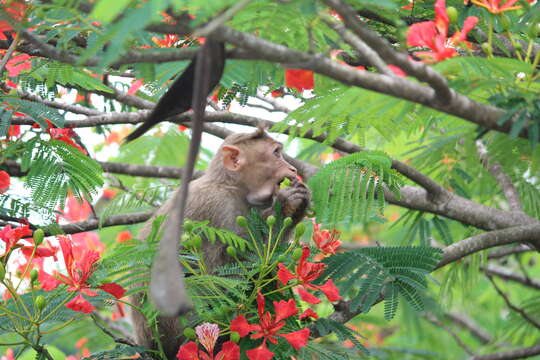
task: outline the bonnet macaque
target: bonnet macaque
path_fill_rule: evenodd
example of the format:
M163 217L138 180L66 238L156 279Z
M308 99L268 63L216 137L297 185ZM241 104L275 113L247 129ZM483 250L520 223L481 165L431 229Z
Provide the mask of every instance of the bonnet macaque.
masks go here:
M235 222L238 215L246 216L251 208L256 207L262 211L264 217L272 214L273 205L276 201L280 202L283 215L293 218L293 226L302 219L310 200L310 192L304 184L297 180L297 170L283 159L281 144L273 139L264 130L260 129L252 133L234 134L226 138L203 176L191 182L189 186L189 193L186 210L186 218L194 220L208 220L210 226L231 230L240 236L245 237L244 230ZM177 317L158 317L158 330L165 353L169 359L173 359L182 341L182 330ZM219 242L213 244L204 240L203 249L206 264L210 266L209 271L231 261L226 252L226 245ZM137 343L152 348L156 347L153 336L144 319L140 314L134 311L132 317L135 330ZM167 214L173 205L171 199L158 210L157 215ZM139 239L147 238L151 229L151 219L140 232ZM291 186L281 190L278 185L286 178L291 180ZM131 300L136 304L142 304L144 294L136 294Z

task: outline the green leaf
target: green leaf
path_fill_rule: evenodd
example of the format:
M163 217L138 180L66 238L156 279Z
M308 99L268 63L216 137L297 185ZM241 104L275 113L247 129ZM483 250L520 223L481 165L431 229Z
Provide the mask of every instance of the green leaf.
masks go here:
M90 17L103 23L104 24L108 23L112 20L130 4L132 0L117 0L113 1L107 0L101 0L94 6L93 10L89 16Z

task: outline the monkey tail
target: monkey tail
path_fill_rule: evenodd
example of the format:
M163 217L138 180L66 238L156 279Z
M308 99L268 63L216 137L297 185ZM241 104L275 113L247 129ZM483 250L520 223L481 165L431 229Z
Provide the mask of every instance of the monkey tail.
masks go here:
M145 133L157 123L155 122L150 120L151 116L152 118L153 112L148 119L151 121L147 121L145 122L137 128L124 139L124 143L127 143L136 139L143 135Z

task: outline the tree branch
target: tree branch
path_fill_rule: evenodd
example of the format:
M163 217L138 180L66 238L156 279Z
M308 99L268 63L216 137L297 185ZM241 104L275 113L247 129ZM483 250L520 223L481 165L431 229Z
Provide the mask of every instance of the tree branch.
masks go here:
M528 314L522 309L514 305L510 300L507 294L502 291L496 284L492 277L490 275L486 275L492 284L496 291L504 300L504 301L509 308L518 313L528 322L538 329L540 330L540 322L539 322Z
M493 341L493 337L485 330L478 325L474 320L461 313L450 313L445 313L445 316L463 328L467 330L480 341L484 345L491 343Z
M507 360L522 359L530 357L536 355L540 355L540 344L529 347L513 350L483 355L476 355L469 358L468 360Z
M435 315L431 313L426 313L425 315L426 319L436 326L445 330L454 340L466 353L470 355L474 355L474 353L470 347L462 341L458 334L452 329L444 324L443 322L439 321Z
M488 275L492 276L496 276L505 280L513 281L521 284L535 289L540 290L540 281L533 279L531 279L527 276L516 273L514 273L503 267L491 264L480 268L480 269Z

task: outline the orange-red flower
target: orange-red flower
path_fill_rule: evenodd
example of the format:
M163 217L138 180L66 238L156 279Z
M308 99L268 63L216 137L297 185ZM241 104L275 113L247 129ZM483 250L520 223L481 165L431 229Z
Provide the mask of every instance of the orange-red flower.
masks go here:
M87 154L86 150L85 150L79 145L72 140L72 137L78 136L77 135L72 128L62 128L64 129L57 128L48 128L47 131L51 136L51 139L55 139L63 142L77 149L83 153L83 154Z
M319 250L326 256L330 255L334 255L341 244L341 242L338 238L340 233L338 230L334 229L330 232L329 230L320 230L320 224L316 224L315 219L312 219L313 225L313 234L312 238L316 245Z
M264 311L265 303L265 299L259 291L257 298L259 324L249 324L244 315L240 315L231 321L231 330L239 333L240 337L244 337L253 332L250 339L256 339L263 338L263 342L259 347L246 351L247 357L251 360L267 360L272 358L274 354L266 346L266 340L273 344L278 344L277 336L283 337L292 346L297 350L306 345L309 338L310 330L306 328L290 333L278 333L285 325L285 319L295 315L299 312L294 299L289 299L288 301L282 300L278 302L274 301L273 303L275 311L275 315Z
M180 347L176 357L180 360L238 360L240 357L240 349L238 345L231 341L226 342L223 344L220 352L214 356L214 350L219 334L219 329L218 325L210 323L203 323L195 328L197 336L201 345L205 348L206 352L200 350L195 342L191 341L181 346Z
M20 125L12 125L8 128L7 135L9 137L17 137L19 136L21 132L20 129Z
M518 5L514 6L514 4L518 2L518 0L509 0L505 1L505 3L501 5L502 0L472 0L472 3L486 9L490 12L494 14L499 14L506 11L516 10L522 7Z
M326 265L322 263L312 263L307 261L307 259L310 255L310 251L308 247L304 247L302 250L302 255L296 267L296 274L292 274L282 263L278 264L279 269L277 275L280 281L285 285L291 280L297 279L300 285L298 289L299 294L302 300L312 304L317 304L322 301L307 291L308 289L315 290L319 290L323 292L329 301L336 301L341 299L338 289L330 278L324 285L317 285L310 283L321 276Z
M14 228L10 225L5 226L0 232L0 240L3 240L5 244L5 248L3 256L7 255L11 250L18 242L21 238L33 235L32 234L32 230L30 229L28 224L24 224L24 225Z
M67 291L80 293L65 305L66 307L79 312L90 313L95 310L94 306L83 297L82 294L92 297L98 295L90 289L88 281L95 269L95 265L100 258L99 252L83 248L74 248L69 238L61 236L59 240L67 273L68 276L58 273L53 276L47 274L42 270L39 277L43 290L48 291L56 288L61 282L68 286ZM125 291L120 285L113 283L107 283L99 286L100 289L111 294L118 299L124 296Z
M5 171L0 171L0 194L3 193L4 193L9 189L10 185L10 175Z
M285 72L285 85L290 88L296 88L300 92L314 88L314 75L312 71L300 69L287 69Z
M135 95L140 88L142 87L144 80L145 79L134 79L130 86L130 87L127 92L127 94L131 95Z
M8 76L15 77L19 75L21 71L26 70L31 70L31 65L30 56L26 54L20 54L10 58L6 65L6 68L8 72Z
M118 233L116 238L116 242L121 243L125 242L133 238L133 237L129 230L125 230Z
M450 22L446 11L445 0L438 0L435 4L435 21L427 21L414 24L410 27L407 36L407 44L410 46L425 47L432 51L415 52L415 55L430 63L441 61L458 55L454 47L461 42L468 46L466 39L467 35L478 22L478 18L473 16L467 17L462 30L455 33L451 38L447 38L449 22Z

